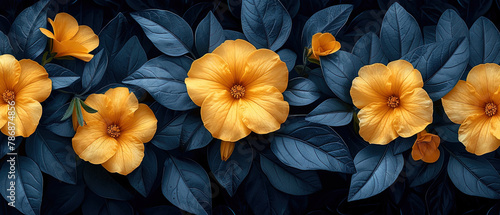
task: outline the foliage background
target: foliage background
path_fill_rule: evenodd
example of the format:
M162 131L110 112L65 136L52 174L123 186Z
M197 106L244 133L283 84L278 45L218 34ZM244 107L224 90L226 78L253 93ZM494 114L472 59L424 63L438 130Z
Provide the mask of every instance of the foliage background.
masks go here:
M221 185L211 166L217 164L217 160L218 142L206 137L195 110L186 112L169 110L162 106L156 97L139 88L131 88L144 102L149 103L160 122L158 128L165 127L177 137L178 145L163 145L164 141L175 141L167 134L157 138L157 142L148 145L141 175L123 177L107 173L104 169L76 159L70 143L71 131L68 122L59 122L56 118L64 113L71 95L54 93L44 104L44 116L36 133L19 144L20 164L25 166L23 174L33 174L40 184L25 189L32 209L23 209L28 214L185 214L165 198L162 178L166 172L175 171L168 163L175 163L188 169L205 170L208 174L195 173L189 176L209 183L209 190L202 190L196 197L198 202L212 203L208 205L199 204L207 211L216 214L447 214L500 214L500 205L497 200L463 194L452 182L448 174L450 152L462 152L464 148L453 144L446 145L450 151L441 148L442 154L441 165L430 179L418 186L413 186L415 176L423 172L421 164L412 161L408 149L397 158L400 163L403 158L405 166L394 183L377 196L357 201L347 202L352 175L322 170L312 171L299 171L283 164L271 152L269 140L275 138L273 133L264 137L255 135L245 139L253 148L237 147L233 156L247 173L238 181L241 185ZM54 17L57 12L67 12L72 15L82 24L90 26L100 37L101 44L94 54L104 62L95 62L94 71L104 76L103 81L90 84L87 89L71 88L76 93L100 93L108 85L118 84L147 61L155 68L159 68L167 61L174 61L162 53L145 34L141 27L130 14L148 9L161 9L171 11L184 19L194 31L210 10L223 29L243 32L239 16L241 12L241 1L233 0L210 1L186 0L157 1L147 0L54 0L49 2L48 17ZM486 17L499 28L500 0L425 0L420 1L400 0L353 0L349 1L307 0L280 0L292 18L291 33L281 49L292 50L282 54L292 60L286 63L301 65L303 47L300 36L305 23L311 15L330 6L340 4L353 4L353 9L346 24L335 37L342 43L342 50L351 52L356 42L367 33L372 32L379 35L384 16L391 5L396 1L416 19L426 41L428 32L436 26L442 13L448 9L454 9L470 28L480 16ZM21 12L38 1L30 0L4 1L0 10L0 29L6 36L11 29L11 25ZM52 71L60 71L61 85L69 86L84 73L84 63L77 61L59 61L50 66ZM307 115L325 99L332 97L329 91L316 90L306 94L299 104L291 108L291 115ZM348 145L352 158L368 144L352 133L352 124L333 128ZM460 162L488 162L499 172L500 164L498 151L494 154L482 157L464 156ZM297 183L308 187L296 188L277 188L281 182L286 184L285 172L298 175L304 182ZM19 214L18 210L7 206L5 200L1 199L0 214ZM122 68L118 56L124 57L124 53L129 53L127 60L134 59L137 64ZM267 168L287 170L276 175L261 172ZM176 63L177 67L189 66L189 59L183 59ZM290 79L303 75L293 70L290 73ZM205 52L198 50L191 57L200 57ZM144 87L148 82L134 84L132 79L129 84ZM173 110L187 104L171 104ZM191 140L193 132L198 132L197 140ZM36 148L41 142L45 142L47 147ZM301 195L284 194L284 190ZM232 186L232 195L225 190ZM111 78L107 74L122 74ZM0 149L6 141L3 135ZM7 159L5 155L0 162L4 164ZM188 185L194 189L200 184ZM307 97L316 99L306 102ZM7 149L2 148L2 156ZM234 33L235 38L242 35ZM121 73L125 69L129 74ZM61 172L58 167L67 170Z

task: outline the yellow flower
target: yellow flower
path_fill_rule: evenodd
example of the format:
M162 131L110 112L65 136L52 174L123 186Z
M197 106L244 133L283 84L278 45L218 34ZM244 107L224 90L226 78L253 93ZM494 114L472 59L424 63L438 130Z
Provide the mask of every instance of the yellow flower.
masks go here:
M71 56L79 59L88 62L93 58L93 55L88 53L98 47L99 43L99 38L90 27L83 25L79 26L75 18L66 13L58 13L53 21L52 19L48 18L48 20L52 26L54 33L53 33L46 29L40 28L41 32L52 40L52 45L51 52L56 53L55 57Z
M309 49L308 53L310 62L311 61L317 63L319 63L319 57L322 56L326 56L333 53L337 51L341 48L341 44L337 41L333 35L329 33L317 33L313 35L312 40L312 47Z
M99 112L93 114L82 112L87 125L79 126L72 141L73 148L79 157L94 164L100 164L110 172L116 172L123 175L129 174L140 165L144 156L144 143L149 142L153 137L157 128L157 120L151 109L146 104L139 104L135 95L126 88L121 87L110 89L104 94L91 94L84 102Z
M15 136L20 136L27 137L34 133L41 117L42 113L42 107L40 103L48 98L52 89L52 81L48 78L48 74L44 68L33 60L25 59L18 61L11 55L6 54L0 56L0 92L2 92L3 98L0 102L0 126L3 134L10 136L8 128L14 126ZM13 109L15 113L14 118L9 118L8 112L12 112Z
M226 161L228 160L232 153L235 147L235 143L234 142L222 141L221 140L220 152L221 156L221 160Z
M500 117L497 113L500 102L500 65L489 63L478 65L471 69L465 81L460 80L457 84L447 95L442 98L442 103L445 111L451 121L457 124L461 124L458 133L459 141L465 145L468 152L480 155L494 151L500 146Z
M404 60L391 61L387 66L378 63L362 67L359 71L359 77L354 78L350 92L354 104L357 108L361 109L358 114L360 130L359 133L364 140L370 143L383 145L387 144L399 136L404 137L409 137L423 130L426 126L432 122L433 104L426 91L422 89L423 85L423 81L420 72L413 68L412 64Z
M417 161L417 160L421 160L427 163L432 163L436 162L439 158L440 156L440 152L438 148L438 147L440 143L440 138L438 135L427 133L424 129L423 131L417 134L417 138L412 148L412 150L411 154L413 159Z
M254 46L243 40L227 40L212 52L207 54L193 62L185 80L188 94L195 104L201 107L201 117L207 130L215 137L224 141L235 142L247 136L252 131L259 134L265 134L278 130L287 117L289 110L289 104L284 101L282 93L287 89L288 71L286 65L275 52L265 49L256 50Z

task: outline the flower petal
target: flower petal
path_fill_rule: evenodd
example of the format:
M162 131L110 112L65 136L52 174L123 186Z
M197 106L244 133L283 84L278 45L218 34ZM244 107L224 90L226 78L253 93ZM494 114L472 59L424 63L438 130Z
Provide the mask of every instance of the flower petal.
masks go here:
M149 142L153 137L156 131L157 127L157 120L153 112L147 105L143 104L139 104L139 108L134 112L134 116L129 120L124 121L120 126L123 135L127 134L136 137L143 143Z
M288 82L288 70L285 63L281 61L279 55L272 51L267 49L260 49L255 51L248 56L247 61L245 67L245 71L241 78L241 84L247 88L247 89L252 88L267 86L271 86L277 88L280 92L284 92L286 90Z
M414 135L423 130L432 122L433 118L433 103L426 91L421 88L417 88L412 91L403 95L400 99L400 105L394 111L395 115L394 122L394 130L401 136L406 138Z
M15 57L9 54L5 54L0 56L0 93L2 93L6 90L13 90L16 84L19 82L19 78L21 74L21 67L19 63L15 58Z
M110 172L114 173L118 173L122 175L127 175L137 168L141 163L143 159L144 155L144 146L143 142L136 137L132 135L122 135L117 139L118 143L118 147L115 154L108 160L101 165Z
M89 113L85 111L82 111L82 114L84 121L98 121L105 122L107 126L108 125L112 125L114 123L111 119L113 115L112 110L113 112L110 98L103 94L90 94L85 101L85 104L98 111L95 113ZM73 123L75 123L76 119L76 114L74 114Z
M384 102L380 102L376 103L372 103L359 111L358 116L360 122L359 124L360 128L359 133L362 138L366 141L372 144L386 145L387 144L398 137L398 133L394 130L393 125L394 117L395 119L394 109L390 107Z
M259 134L266 134L278 130L281 124L286 121L289 111L289 105L283 98L283 96L279 90L273 87L261 87L257 88L251 88L247 90L245 96L241 100L242 121L252 131Z
M500 66L496 64L492 63L485 64L481 64L473 67L470 71L467 77L467 82L471 84L475 89L478 94L485 100L491 99L492 94L493 94L499 89L500 83Z
M442 103L445 111L447 115L451 121L457 124L462 124L467 117L475 115L485 115L484 109L485 101L483 101L481 96L478 94L473 86L467 82L460 80L455 87L446 95L442 99Z
M72 145L75 152L82 159L94 164L101 164L105 162L114 156L119 146L117 140L111 137L107 133L107 123L100 121L86 121L87 125L83 126L79 126L75 135L72 140Z
M392 90L395 95L402 96L404 93L409 92L416 88L423 88L423 82L421 74L417 69L414 69L413 65L407 61L403 60L397 60L389 63L387 66L392 72L391 79L392 86Z
M358 74L359 76L354 79L350 91L351 96L354 104L357 108L361 109L373 102L381 102L386 103L388 98L393 94L391 91L391 83L387 81L391 74L391 72L385 65L378 63L374 64L365 66L360 69Z
M14 119L15 129L15 136L19 136L28 137L33 134L37 127L39 123L42 113L42 107L40 103L30 98L21 98L17 99L16 98L15 111L16 114ZM8 122L2 129L2 133L8 136ZM2 116L7 116L7 112L2 114L6 114Z
M239 106L241 99L239 100L234 99L228 91L221 91L219 92L215 92L211 94L206 98L201 107L201 116L205 126L215 139L216 138L225 141L235 142L245 137L252 131L246 127L242 120Z
M66 13L58 13L52 23L50 19L49 22L51 22L56 40L61 41L65 41L70 39L78 32L79 28L77 20L72 16Z
M0 117L0 128L2 128L7 124L8 116L8 111L9 105L5 103L0 103L0 113L2 113L2 115Z
M240 79L244 72L246 60L251 53L257 49L254 46L245 40L238 39L236 40L227 40L214 50L212 53L216 54L223 58L225 62L227 62L229 69L235 78L235 82L238 83L240 82Z
M21 73L18 84L15 86L14 90L16 93L16 98L25 97L31 98L39 102L45 101L49 96L51 92L52 88L52 82L49 76L44 67L34 61L28 59L24 59L18 62L21 66Z
M52 51L53 52L57 53L55 57L73 56L73 54L88 54L88 50L78 42L70 40L60 42L56 40L53 40L53 44Z
M496 150L500 145L500 140L493 135L491 131L492 130L491 121L492 118L483 114L481 115L477 115L471 116L464 120L459 129L458 134L459 141L465 145L468 152L478 155L482 155Z
M82 45L89 52L93 50L98 47L99 43L99 39L98 37L90 27L84 25L80 25L78 31L71 40L76 42Z
M198 59L193 62L190 69L188 73L188 78L185 79L188 94L192 100L196 105L201 106L206 97L213 92L228 91L234 84L234 77L231 73L229 69L228 64L218 55L209 53Z
M113 123L122 125L125 121L130 119L139 107L139 103L135 94L129 92L129 89L124 87L113 88L108 90L105 94L110 100L110 106L112 109L112 113L110 119Z
M44 28L39 28L40 31L49 38L51 39L55 39L55 38L54 34L50 31Z

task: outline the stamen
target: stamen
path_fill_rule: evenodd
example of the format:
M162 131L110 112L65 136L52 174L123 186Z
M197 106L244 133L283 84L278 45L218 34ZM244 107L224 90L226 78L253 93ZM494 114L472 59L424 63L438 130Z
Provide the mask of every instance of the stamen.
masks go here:
M245 87L244 87L240 85L234 85L230 90L231 95L236 99L240 99L240 98L244 97L245 93Z
M486 115L490 117L494 116L497 112L498 109L496 104L492 102L490 102L486 104L484 108Z
M115 124L108 126L107 131L108 135L114 138L118 138L120 135L120 130L119 126L115 125Z
M3 99L6 103L10 103L15 100L15 93L13 91L9 90L5 90L3 94Z
M389 107L394 108L398 107L400 102L399 97L395 96L390 96L388 99L387 104Z

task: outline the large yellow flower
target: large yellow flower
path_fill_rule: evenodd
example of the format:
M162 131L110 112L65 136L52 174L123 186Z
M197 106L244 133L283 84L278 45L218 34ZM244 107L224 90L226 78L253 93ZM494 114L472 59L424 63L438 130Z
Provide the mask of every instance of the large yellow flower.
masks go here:
M359 133L364 140L370 143L383 145L387 144L399 136L404 137L409 137L423 130L426 126L432 122L433 104L426 91L422 89L423 85L423 81L420 72L413 68L412 64L404 60L391 61L387 66L378 63L362 67L359 71L359 77L354 78L350 92L354 104L357 108L361 109L358 114L360 128Z
M88 53L98 47L99 43L99 38L90 27L83 25L79 26L75 18L66 13L58 13L53 21L52 19L48 18L48 20L52 26L54 34L46 29L40 27L40 31L52 40L52 45L51 52L56 53L55 57L71 56L82 60L88 62L93 58L93 55Z
M25 59L18 61L11 55L0 55L0 88L3 98L0 102L0 128L5 135L9 135L9 122L14 123L15 131L15 136L20 136L27 137L34 133L41 117L42 113L42 107L40 103L48 98L52 89L52 83L44 67L29 59ZM8 118L8 112L10 112L15 109L15 118Z
M497 113L500 102L500 65L489 63L478 65L471 69L465 81L460 80L457 84L447 95L442 98L442 103L445 111L451 121L457 124L461 124L458 133L459 141L466 145L466 150L477 155L482 155L496 150L500 145L500 117Z
M126 88L121 87L110 89L104 94L91 94L84 102L99 112L93 114L82 112L87 125L79 126L72 141L73 148L79 157L94 164L100 164L110 172L116 172L123 175L127 175L139 166L144 156L144 143L149 142L153 137L157 128L157 120L151 109L146 104L139 104L135 95Z
M212 136L224 141L235 142L247 136L252 131L259 134L264 134L275 131L280 128L281 123L285 122L289 112L289 104L284 101L282 93L287 89L288 71L286 65L275 52L265 49L256 50L254 46L243 40L232 41L228 39L211 53L206 54L199 59L193 62L185 81L189 95L195 104L201 107L201 116L205 126Z

